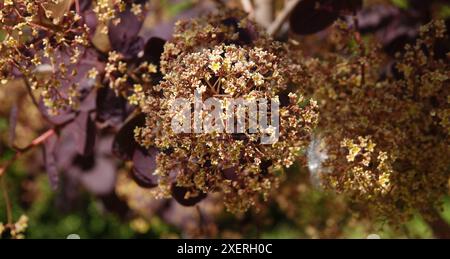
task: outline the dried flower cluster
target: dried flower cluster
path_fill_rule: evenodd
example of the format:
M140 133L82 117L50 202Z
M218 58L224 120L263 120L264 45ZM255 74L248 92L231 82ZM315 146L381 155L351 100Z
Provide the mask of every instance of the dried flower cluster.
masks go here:
M28 217L25 215L21 215L17 222L12 224L2 225L4 224L0 222L0 237L3 236L9 236L14 239L23 239L25 238L24 234L28 226Z
M130 104L134 105L138 105L140 101L144 99L144 91L153 91L154 81L159 68L154 64L147 61L133 63L135 62L127 62L121 54L113 51L108 54L108 62L105 68L105 78L108 79L109 87L114 90L116 94L127 98Z
M139 142L147 148L160 150L155 173L159 178L159 187L161 196L182 194L181 200L201 199L205 194L218 191L222 193L225 204L230 211L241 212L256 204L261 197L266 198L271 190L277 186L277 169L291 166L309 143L311 133L317 121L316 103L303 97L301 84L305 74L301 67L290 58L290 50L288 46L272 40L254 24L238 14L225 13L191 21L179 22L176 27L173 40L166 43L161 61L163 80L150 91L139 102L143 111L146 115L146 127L136 129L136 136ZM240 133L226 133L176 134L171 127L171 120L174 115L170 108L175 99L181 97L193 101L195 89L199 91L204 99L211 97L221 98L226 97L250 100L257 98L277 98L280 105L280 140L272 145L263 145L259 143L260 134Z
M5 1L1 4L0 17L0 31L4 38L0 45L0 79L3 84L14 78L24 77L31 89L39 89L45 105L54 113L63 108L77 105L78 82L74 82L73 78L78 72L75 66L85 55L85 48L88 44L88 27L81 22L82 17L74 11L69 11L71 1L46 1L42 0L36 1L21 0L17 1Z
M443 22L437 21L422 28L420 38L415 45L407 45L404 53L398 55L391 74L379 77L380 52L375 48L359 50L351 55L330 54L325 56L324 61L310 60L306 62L314 75L314 97L318 100L320 111L319 133L316 140L316 154L311 153L310 160L321 160L311 162L313 174L319 174L323 181L324 186L348 195L354 200L368 205L389 219L401 221L409 218L416 209L425 214L441 201L441 197L448 192L448 182L450 174L450 129L449 125L450 111L450 68L448 60L439 59L434 54L435 42L445 37L445 26Z
M123 22L126 23L127 17L123 17L123 13L128 11L137 17L144 18L144 17L150 6L151 1L127 0L97 0L92 3L92 11L94 12L98 22L98 28L100 28L99 32L104 34L108 34L109 32L110 25L116 26Z

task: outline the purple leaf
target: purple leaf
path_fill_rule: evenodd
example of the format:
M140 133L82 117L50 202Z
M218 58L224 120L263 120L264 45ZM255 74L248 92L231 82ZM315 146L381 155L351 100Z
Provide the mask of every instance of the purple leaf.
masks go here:
M258 38L258 32L253 23L249 23L248 22L247 27L244 28L238 27L239 41L243 42L245 44L250 44Z
M405 44L414 42L419 34L419 28L420 26L429 22L431 17L431 8L430 1L420 1L410 0L410 8L404 10L392 6L380 5L374 5L362 11L358 14L359 28L362 33L374 33L376 38L382 45L385 51L392 56L399 51L403 51Z
M400 14L400 10L394 6L384 5L376 5L363 9L357 16L359 23L359 30L363 33L368 33L376 31L388 25L396 16Z
M238 180L238 177L237 172L238 168L236 167L232 167L222 170L223 175L225 179L234 181Z
M355 12L361 9L363 5L363 1L361 0L341 0L339 1L332 1L333 6L335 10L337 10L340 14L341 15L351 15Z
M58 144L55 150L55 155L58 168L64 169L69 168L72 164L74 159L78 154L76 147L76 143L75 138L70 128L71 127L65 127L61 129L59 136Z
M144 53L144 58L148 61L153 64L158 65L160 64L160 58L164 50L164 46L166 41L160 38L156 37L151 37L147 42L145 46Z
M114 162L106 157L98 156L92 158L92 162L89 169L84 170L80 173L80 177L81 182L86 189L93 193L97 195L106 195L110 193L114 190L116 179L116 166Z
M93 90L91 91L90 91L88 95L80 102L78 111L87 112L93 111L95 110L97 106L96 102L97 96L97 91Z
M67 126L70 130L74 137L77 152L82 155L87 155L92 154L95 142L96 136L96 127L94 121L90 118L90 114L87 112L81 112L71 124Z
M79 4L80 10L81 11L83 12L88 10L89 6L90 8L92 4L92 0L79 0Z
M125 123L125 124L119 131L116 135L113 144L112 151L114 155L123 160L132 160L134 155L134 151L140 146L135 140L134 135L134 131L136 127L145 125L145 114L139 114Z
M108 87L102 87L97 91L96 105L97 107L96 120L100 122L105 123L109 126L115 126L121 124L125 120L127 115L127 111L126 100L122 96L118 96Z
M111 45L112 49L120 52L127 58L131 58L138 54L138 53L143 47L143 40L138 35L143 23L144 22L140 19L129 10L127 10L117 15L120 20L120 24L115 25L111 22L108 27L109 31L109 38Z
M151 148L150 150L146 150L142 148L138 148L134 151L133 160L133 166L134 164L132 176L136 183L140 186L146 188L152 188L158 186L158 177L153 174L157 166L156 159L159 152L156 148Z
M63 110L59 110L59 111L58 115L50 115L48 111L48 109L44 104L42 98L39 102L39 108L43 116L50 122L56 125L60 125L64 124L68 122L76 117L76 114L72 111L67 109Z
M252 23L248 23L246 27L242 28L239 24L239 20L240 19L231 17L222 21L222 22L225 26L232 27L238 32L238 38L236 43L235 41L235 44L242 45L247 44L251 44L254 40L258 38L258 33L256 29Z
M98 24L97 17L94 11L90 10L88 10L83 13L84 22L88 27L90 29L89 34L91 41L92 39L92 38L95 34L96 29Z
M336 12L328 2L327 4L321 3L325 1L308 0L304 0L299 2L292 12L290 16L290 27L293 32L301 35L312 34L321 31L329 26L337 19L339 15L337 11Z
M342 0L338 1L332 0L303 0L298 3L291 14L290 19L290 26L293 32L297 34L304 35L316 33L325 29L330 26L333 22L337 20L339 16L353 13L362 7L362 0Z
M188 191L192 191L191 189L184 187L177 186L175 182L174 184L173 182L171 190L172 192L172 197L180 204L184 206L193 206L200 202L202 200L207 196L206 194L200 191L198 195L197 196L186 199L185 196Z

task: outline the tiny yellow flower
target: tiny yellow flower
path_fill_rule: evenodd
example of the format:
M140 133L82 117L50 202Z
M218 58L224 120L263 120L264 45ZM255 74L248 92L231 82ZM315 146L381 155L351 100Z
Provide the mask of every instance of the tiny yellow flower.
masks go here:
M134 90L136 93L144 91L143 90L143 89L142 85L138 84L135 84L134 86Z
M96 79L98 75L98 71L95 67L91 69L88 71L88 78L92 79Z
M214 63L210 64L209 68L215 73L216 73L220 70L221 66L222 65L218 62L212 62Z
M149 64L148 67L148 72L151 73L157 73L157 66L153 64Z
M135 15L137 16L141 14L142 12L142 10L141 5L137 4L132 3L134 4L132 4L131 12Z
M259 73L254 73L256 74L252 75L252 78L256 86L260 86L260 85L264 84L264 77Z

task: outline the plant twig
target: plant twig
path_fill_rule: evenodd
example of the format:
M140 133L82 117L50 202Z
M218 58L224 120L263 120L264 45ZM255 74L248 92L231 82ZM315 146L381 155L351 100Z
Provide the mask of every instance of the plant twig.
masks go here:
M359 31L359 21L357 17L356 10L353 16L354 30L354 37L359 47L361 57L365 57L366 53L366 51L364 43L361 37L361 35ZM366 75L365 70L365 66L364 62L361 62L361 81L360 85L363 86L365 85L365 79Z
M79 15L80 13L80 5L79 0L74 0L75 4L76 11Z
M40 145L45 142L45 141L56 133L55 129L50 129L38 137L33 140L30 144L22 148L17 148L16 151L15 155L2 166L0 166L0 177L2 177L5 173L8 168L18 159L25 153L32 149L33 148Z
M41 109L39 104L36 98L33 93L33 90L27 77L22 72L23 78L23 80L27 90L28 94L30 97L32 101L32 102L38 111L41 115L42 118L50 124L52 124L52 123L49 119L44 113ZM13 148L15 148L14 146Z
M273 1L271 0L258 0L256 1L255 2L254 13L254 17L255 21L264 27L267 28L270 26L273 20Z
M291 13L297 4L301 2L303 0L289 0L285 5L284 9L277 16L273 22L268 28L267 30L269 35L274 36L278 33L282 26L288 18Z
M248 16L253 19L254 17L254 10L255 10L251 1L252 0L241 0L241 4L245 12L246 12L250 15Z
M30 144L23 148L17 150L13 157L9 160L2 166L0 166L0 187L2 191L6 206L6 209L8 225L10 226L13 224L12 211L12 207L10 198L8 194L7 187L5 182L6 172L11 165L25 153L35 147L40 145L46 141L49 137L53 136L56 132L54 129L50 129L32 141Z
M24 75L23 77L24 83L27 89L27 91L33 103L38 110L39 108L39 104L34 95L33 92L32 88L29 82L28 77L27 79Z

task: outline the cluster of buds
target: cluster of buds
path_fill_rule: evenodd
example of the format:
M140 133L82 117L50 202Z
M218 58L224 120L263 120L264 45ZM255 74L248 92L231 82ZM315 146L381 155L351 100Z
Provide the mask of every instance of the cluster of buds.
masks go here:
M155 149L159 151L155 173L158 177L160 196L182 196L181 200L199 200L208 193L220 192L228 210L236 213L245 211L267 197L277 185L282 168L291 166L306 149L318 118L316 102L303 97L301 84L306 76L301 66L292 60L289 46L273 40L255 24L246 19L244 15L238 12L226 12L188 21L177 22L173 40L165 44L161 60L161 71L164 79L139 101L146 116L146 125L135 130L137 141L148 149ZM272 100L265 108L275 112L275 107L279 108L279 124L275 130L274 121L266 127L254 132L246 129L241 131L225 131L218 127L208 130L205 125L203 130L192 132L188 131L178 132L173 128L173 120L180 114L173 110L174 103L180 99L192 102L196 99L202 101L215 98L220 111L225 111L225 106L236 99L246 102ZM213 124L225 127L230 126L234 129L234 117L230 120L230 114L222 115ZM232 112L250 113L244 124L252 125L251 110L247 107L233 107ZM272 133L278 138L268 144L261 144L263 135ZM203 109L196 115L204 124L210 114ZM189 116L191 109L187 108L188 128L197 123Z
M15 239L24 239L24 232L25 234L27 227L28 229L28 224L29 218L25 215L21 215L17 222L5 225L4 225L0 221L0 237L6 236Z
M449 150L450 138L449 124L450 112L450 67L448 61L440 59L434 55L435 42L445 37L445 24L441 21L435 21L421 29L421 36L415 45L407 45L404 52L396 57L393 73L380 77L379 73L380 55L377 48L351 57L331 53L326 62L307 61L318 87L312 90L319 103L321 117L315 147L311 149L310 162L312 173L320 177L324 186L348 195L355 201L366 204L382 215L394 221L408 220L416 210L425 214L440 203L443 197L448 191L448 182L450 174Z
M109 87L114 90L115 94L119 96L122 96L127 99L129 103L138 106L145 98L144 91L153 91L155 78L157 75L158 69L157 65L147 61L144 61L135 63L127 62L121 54L114 51L111 51L108 55L108 62L105 68L105 77L108 81Z
M77 81L73 79L78 75L77 66L86 54L86 48L88 44L88 27L82 22L82 18L76 11L70 10L72 1L50 1L40 0L34 1L20 0L18 1L3 1L0 5L0 33L3 39L0 44L0 80L2 84L19 77L25 78L26 83L30 89L39 90L43 99L44 104L54 113L63 108L76 106L78 98L76 90L79 86Z

